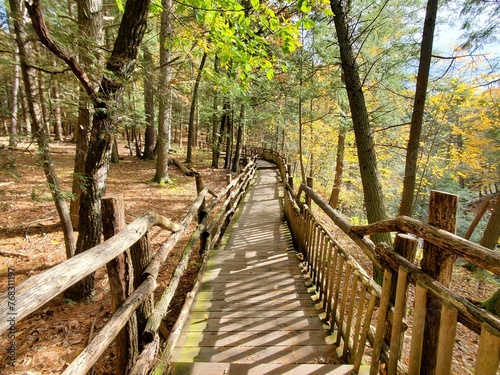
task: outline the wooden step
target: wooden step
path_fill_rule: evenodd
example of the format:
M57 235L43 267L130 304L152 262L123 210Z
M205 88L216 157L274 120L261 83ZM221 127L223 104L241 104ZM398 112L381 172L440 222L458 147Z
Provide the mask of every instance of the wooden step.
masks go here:
M203 375L261 375L265 374L272 375L306 375L310 374L319 375L340 375L349 374L353 367L352 365L305 364L253 364L231 363L217 363L200 362L196 363L173 363L171 374L180 375L202 374ZM366 372L360 371L360 375Z

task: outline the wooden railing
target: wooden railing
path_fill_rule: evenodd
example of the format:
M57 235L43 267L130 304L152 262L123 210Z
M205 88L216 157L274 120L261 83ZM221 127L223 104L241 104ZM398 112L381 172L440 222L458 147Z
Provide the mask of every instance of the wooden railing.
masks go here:
M290 228L294 244L303 257L303 266L314 286L317 299L323 308L325 321L336 336L335 344L339 346L338 354L348 363L353 363L356 374L363 363L368 365L370 374L386 373L391 374L418 374L422 373L451 374L453 352L458 321L468 329L479 334L474 373L480 375L496 375L499 368L500 354L500 319L462 297L454 293L424 272L411 261L400 255L416 251L417 237L454 255L462 257L500 277L500 254L428 224L406 217L400 217L366 226L353 226L333 209L309 186L301 185L297 193L293 188L293 180L284 155L270 150L261 150L262 157L277 164L285 185L284 198L285 217ZM311 210L312 202L330 219L332 224L349 236L369 258L376 267L383 270L382 287L375 283L335 238L331 229L326 228ZM366 235L397 231L396 242L397 252L390 246L384 243L375 245ZM423 349L432 340L436 341L435 350L436 363L429 373L427 358L422 358ZM430 331L430 324L425 321L434 311L437 302L437 332ZM403 352L409 353L404 366L401 358ZM408 288L412 286L413 297L409 298ZM300 201L302 192L305 196L305 204Z
M135 354L117 355L117 373L123 373L122 369L131 374L162 373L177 339L176 333L182 325L187 312L200 283L202 273L206 267L208 252L219 241L253 177L256 169L256 157L248 158L248 163L241 174L231 180L222 193L216 195L203 185L201 178L197 178L198 196L181 222L177 224L154 213L145 213L103 243L59 264L44 272L30 278L16 287L16 301L23 301L16 306L16 323L24 318L82 279L107 264L109 278L116 277L112 269L112 261L130 252L134 268L131 272L136 275L135 288L118 304L115 312L106 324L68 367L64 370L63 375L85 374L91 369L108 346L116 339L118 346L137 348ZM186 269L190 255L198 243L201 256L201 265L193 290L187 297L182 311L167 341L167 346L159 361L153 361L159 351L159 329L162 319L166 315L180 280ZM159 301L153 302L153 293L157 287L157 277L160 269L171 252L190 224L197 215L198 225L185 247L175 270ZM150 256L146 234L153 225L158 225L172 232L169 238L157 252ZM0 296L0 316L8 317L9 295L7 291ZM12 328L6 318L0 321L0 335ZM132 330L132 334L124 338L118 336L125 328ZM112 295L117 293L110 281L110 291ZM142 351L138 353L138 342L142 343ZM143 324L138 324L133 322L143 319ZM213 195L213 199L209 200L209 194ZM129 274L124 278L134 278ZM118 280L119 285L125 280Z

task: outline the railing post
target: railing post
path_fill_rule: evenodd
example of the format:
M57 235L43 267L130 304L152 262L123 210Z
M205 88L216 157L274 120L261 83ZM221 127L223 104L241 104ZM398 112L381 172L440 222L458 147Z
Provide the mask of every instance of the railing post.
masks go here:
M438 342L440 327L441 307L441 303L434 298L428 296L427 305L427 310L425 322L424 343L421 364L421 374L426 375L434 374L436 369ZM449 287L451 281L453 266L456 256L426 241L423 248L423 257L421 263L421 267L423 271L446 287ZM435 191L431 191L429 202L429 212L428 223L434 226L455 234L456 220L456 215L458 204L458 196L451 194Z
M133 283L134 275L131 257L128 249L106 264L109 282L113 313L120 305L133 291ZM138 354L138 343L137 320L135 313L131 315L127 324L116 337L116 373L121 374L127 373L131 368ZM112 237L125 228L125 215L122 195L113 195L101 199L101 207L103 226L103 233L106 240Z
M306 185L312 189L313 189L313 177L307 177L306 180ZM311 197L308 197L310 196L306 194L306 204L312 212Z

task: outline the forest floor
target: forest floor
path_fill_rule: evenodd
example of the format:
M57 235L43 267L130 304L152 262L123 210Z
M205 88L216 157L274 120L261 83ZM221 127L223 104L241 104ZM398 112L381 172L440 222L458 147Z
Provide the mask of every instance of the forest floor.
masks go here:
M15 284L18 285L29 277L42 272L65 260L65 250L61 228L34 145L21 144L14 150L0 149L0 293L6 292L8 268L15 270ZM96 293L92 302L80 303L65 299L60 295L29 316L16 324L16 364L14 369L9 366L7 334L0 336L0 375L21 374L28 370L35 374L60 374L65 368L89 342L89 331L98 332L111 317L109 291L105 266L96 271ZM177 222L181 220L197 196L195 178L184 176L173 164L168 171L173 184L159 185L151 182L155 169L155 162L142 160L129 154L128 148L120 148L120 164L111 164L107 194L123 194L127 223L147 211L153 211ZM74 161L74 143L51 143L51 150L63 190L70 192ZM201 175L205 185L217 193L226 187L227 170L210 168L211 153L195 152L193 165ZM186 242L196 225L192 224L160 271L158 294L163 288L168 282ZM96 374L114 374L114 343L93 367ZM168 237L169 232L153 226L148 235L155 252ZM177 296L171 304L171 312L167 318L175 321L175 312L181 310L183 299ZM192 266L186 276L184 295L189 291L196 267ZM178 153L177 159L183 160L184 155ZM6 140L0 138L0 144L7 144Z
M55 208L46 185L45 179L34 145L21 144L14 150L0 148L0 294L7 290L8 268L15 270L15 284L18 285L29 277L39 273L65 260L65 251L61 229ZM92 302L76 303L59 296L32 314L16 324L16 368L8 367L8 341L5 334L0 337L0 375L23 374L26 370L34 374L60 374L88 343L90 331L98 332L111 317L109 293L105 266L96 271L96 293ZM130 222L146 211L153 211L179 222L196 197L195 178L185 176L173 165L168 171L174 184L161 186L151 182L155 166L154 161L145 161L129 155L128 149L120 148L121 163L111 165L107 194L123 194L127 221ZM457 293L474 300L483 300L490 296L499 286L490 279L480 279L464 268L455 266L453 286ZM454 355L454 373L461 374L473 373L478 337L463 327L459 327ZM53 143L51 147L62 186L66 191L70 191L74 160L74 145L69 143ZM205 185L219 193L225 187L227 170L210 168L211 156L207 153L197 152L195 156L194 166L201 174ZM170 256L162 270L158 293L167 284L190 233L188 233ZM114 374L114 343L94 366L94 374ZM156 227L151 229L149 238L155 251L166 239L169 233ZM175 297L168 318L173 321L183 302L182 297ZM193 265L184 282L186 293L195 269ZM7 143L6 139L0 138L0 146ZM349 241L344 240L345 246L350 247ZM178 158L182 161L183 155L179 154Z

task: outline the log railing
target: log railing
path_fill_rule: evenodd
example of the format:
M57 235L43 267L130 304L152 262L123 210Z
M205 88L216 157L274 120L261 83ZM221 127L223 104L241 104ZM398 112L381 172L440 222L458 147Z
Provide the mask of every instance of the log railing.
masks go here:
M142 342L142 352L134 354L134 361L130 363L130 358L125 358L129 363L117 363L117 369L125 368L128 374L149 374L154 364L157 373L161 373L167 362L177 339L174 334L167 338L168 345L159 362L153 361L159 350L160 324L167 311L194 248L197 244L203 261L193 288L198 288L208 257L208 252L220 238L254 176L256 168L256 157L247 158L248 163L242 172L228 184L218 196L204 186L197 175L197 184L198 196L181 222L177 224L159 215L149 212L142 215L116 234L99 245L67 260L38 275L32 277L16 287L16 301L22 301L16 308L16 321L18 322L85 277L128 251L150 251L137 245L147 240L146 234L152 226L156 225L173 232L161 248L150 258L147 264L139 265L140 269L133 272L138 275L135 289L121 302L108 322L95 336L89 344L64 371L63 375L86 374L123 329L152 295L157 287L157 278L159 271L166 259L198 213L198 225L184 249L174 273L161 298L145 316L145 327L135 332L135 342ZM187 297L185 305L172 332L176 333L176 327L181 327L195 292L190 292ZM8 316L8 292L0 295L0 316ZM4 319L0 323L0 335L10 328L8 320ZM132 254L135 268L141 256ZM208 202L209 194L215 196ZM109 287L113 294L113 285Z
M260 154L266 159L276 163L285 182L284 201L285 217L290 228L295 247L303 258L303 268L310 278L317 299L325 313L325 320L335 338L335 344L339 346L338 354L348 363L354 363L354 372L358 372L362 363L369 365L370 374L386 373L390 374L417 373L452 374L452 359L458 322L468 329L479 334L474 373L480 375L496 375L499 369L500 353L500 319L463 297L456 294L418 267L408 254L406 259L401 254L415 253L417 237L435 246L453 257L459 256L499 276L500 266L500 254L466 240L439 228L407 217L400 217L364 226L352 226L309 186L301 185L297 193L293 188L293 179L284 154L263 149ZM334 225L350 237L354 242L383 273L382 287L375 283L341 245L337 241L332 231L324 226L310 208L312 203L329 217ZM375 245L366 235L396 231L396 250L384 243ZM435 335L435 362L429 371L428 358L422 358L429 334ZM432 333L425 319L430 314L437 314L437 331ZM438 312L433 311L429 302L437 302ZM403 352L409 353L404 366L401 358ZM307 204L301 203L300 196L303 192ZM414 295L409 299L409 287Z

